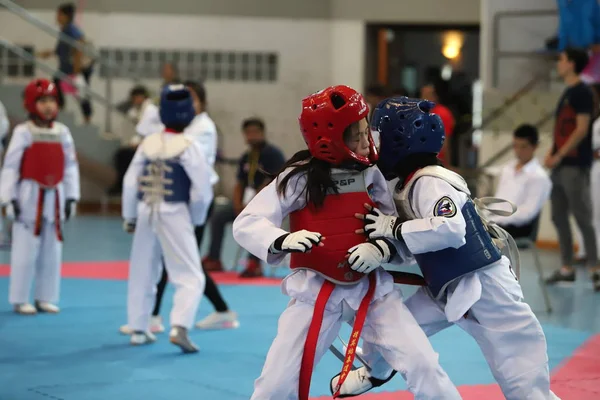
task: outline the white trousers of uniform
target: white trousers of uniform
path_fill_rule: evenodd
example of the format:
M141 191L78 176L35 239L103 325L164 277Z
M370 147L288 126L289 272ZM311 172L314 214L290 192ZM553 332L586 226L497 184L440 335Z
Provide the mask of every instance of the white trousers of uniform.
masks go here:
M12 228L11 264L9 290L9 302L14 305L18 304L29 303L32 282L35 281L34 300L53 303L57 303L59 299L62 250L62 242L57 238L55 223L43 220L39 237L34 236L35 222L14 221Z
M424 333L406 307L398 290L395 290L370 304L361 336L363 341L381 354L388 363L403 374L410 390L417 400L433 399L440 400L461 398L456 388L438 362L438 357ZM255 382L255 387L251 400L298 400L299 374L305 341L315 306L292 298L287 308L280 316L277 335L268 353L261 375ZM347 303L343 302L332 311L326 307L315 354L316 365L337 336L346 314Z
M151 314L155 302L156 286L160 278L162 265L161 258L164 259L169 278L175 289L173 307L170 316L170 325L189 329L193 326L197 310L205 288L205 277L202 270L193 227L187 205L182 203L176 212L150 213L150 209L144 205L138 206L138 217L132 244L128 285L128 325L135 331L148 331Z
M550 391L550 381L546 341L542 327L528 304L524 302L521 288L508 266L479 273L482 290L480 299L470 308L466 318L462 318L455 323L476 340L494 376L507 400L546 400L556 398ZM426 334L430 336L452 325L448 320L444 311L445 304L433 299L425 288L421 288L406 301L406 305ZM383 358L364 349L365 354L363 358L373 369L372 376L383 379L390 375L393 370L385 367Z

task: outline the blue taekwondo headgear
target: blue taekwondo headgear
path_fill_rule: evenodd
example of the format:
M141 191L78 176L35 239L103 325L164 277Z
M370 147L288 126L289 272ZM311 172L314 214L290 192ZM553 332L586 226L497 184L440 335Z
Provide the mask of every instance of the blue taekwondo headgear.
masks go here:
M193 104L193 99L189 90L183 85L178 84L174 85L166 85L162 91L160 102L160 117L161 121L167 128L174 127L182 129L189 125L195 116L195 112Z
M443 145L445 138L444 127L440 116L429 113L436 103L425 100L403 97L389 98L379 103L373 113L371 123L371 130L380 132L380 153L377 165L388 180L395 178L398 164L412 154L425 153L439 153Z

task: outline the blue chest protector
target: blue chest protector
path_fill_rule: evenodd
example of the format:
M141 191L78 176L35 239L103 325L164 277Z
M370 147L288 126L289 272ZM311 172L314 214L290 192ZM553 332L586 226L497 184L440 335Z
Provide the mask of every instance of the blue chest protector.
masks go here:
M190 199L190 194L191 182L185 170L177 160L177 158L165 160L146 160L144 167L144 172L140 178L140 182L138 194L138 199L151 203L162 201L170 203L183 202L187 203Z
M431 292L438 299L443 295L447 286L455 280L465 275L486 267L501 259L502 254L493 242L490 235L485 228L481 219L477 213L473 202L470 198L462 208L461 211L466 223L466 233L465 237L466 243L458 249L449 248L433 252L414 255Z

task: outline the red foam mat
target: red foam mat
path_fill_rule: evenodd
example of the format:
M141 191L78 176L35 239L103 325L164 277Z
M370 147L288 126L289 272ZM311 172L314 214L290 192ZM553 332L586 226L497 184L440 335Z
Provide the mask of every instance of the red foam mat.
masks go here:
M503 400L505 399L497 385L475 385L473 386L463 386L459 387L459 391L463 399L464 400ZM362 395L355 398L363 400L413 400L414 396L408 391L402 391L400 392L394 392L372 393ZM320 396L322 397L311 398L311 400L331 400L332 396Z
M128 261L103 261L99 262L63 262L61 275L66 278L93 279L124 280L128 278ZM214 272L210 274L216 282L220 284L238 285L240 284L264 286L276 286L281 283L281 279L265 277L259 278L239 278L239 273L235 272ZM0 277L5 276L9 276L10 268L8 265L0 265Z
M580 399L584 400L593 399L600 399L600 335L596 335L588 340L580 347L575 352L573 356L563 362L557 369L552 378L552 387L557 396L563 399Z
M573 356L563 362L552 374L551 387L554 393L563 400L600 400L600 335L596 335L579 347ZM464 400L503 400L504 398L497 384L484 385L460 386L459 390ZM413 400L413 395L406 391L398 392L373 393L360 396L361 400ZM330 400L332 396L321 396L310 400Z

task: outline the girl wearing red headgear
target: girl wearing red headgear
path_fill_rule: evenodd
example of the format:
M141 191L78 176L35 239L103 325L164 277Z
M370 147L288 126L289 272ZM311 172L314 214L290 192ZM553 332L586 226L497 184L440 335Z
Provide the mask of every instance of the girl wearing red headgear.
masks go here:
M394 204L383 176L374 164L378 157L367 123L368 108L361 94L346 86L335 86L323 90L304 99L299 120L301 130L309 149L297 153L287 162L279 176L252 200L233 223L234 238L251 253L271 264L277 264L290 252L293 272L283 280L282 291L292 298L279 320L278 333L267 356L261 376L256 380L252 400L308 399L312 368L333 342L343 322L354 319L354 326L342 371L340 386L351 367L358 338L362 337L365 344L382 352L390 363L398 367L405 377L410 391L419 399L460 399L458 392L438 363L438 358L424 334L406 308L390 274L380 267L391 260L402 262L406 257L401 248L386 240L369 241L356 231L362 228L362 223L354 217L368 202L395 214ZM291 233L281 229L282 220L289 214Z
M29 120L15 127L5 157L0 177L0 200L8 218L13 220L9 300L19 314L34 314L38 311L53 313L59 312L58 303L60 280L60 267L62 256L62 222L75 214L75 206L80 197L79 171L72 137L68 127L55 121L58 111L56 85L44 79L36 79L27 85L24 94L24 106L29 114ZM30 288L35 279L34 306L30 302Z

